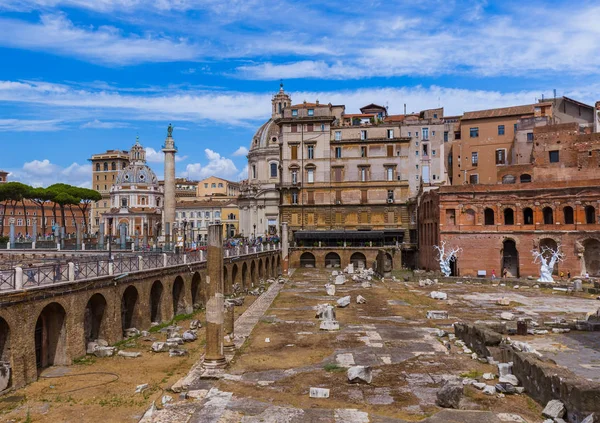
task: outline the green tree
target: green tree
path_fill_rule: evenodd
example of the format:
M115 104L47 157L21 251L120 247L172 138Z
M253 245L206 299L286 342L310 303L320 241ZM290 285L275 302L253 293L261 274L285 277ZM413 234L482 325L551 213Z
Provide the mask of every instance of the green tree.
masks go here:
M102 197L100 193L94 190L88 189L87 188L73 187L71 193L81 200L79 202L77 205L82 213L84 221L84 225L87 232L88 226L88 220L87 220L89 209L92 203L100 201Z
M5 198L5 203L8 202L12 207L12 215L16 217L16 208L17 204L21 203L23 208L23 218L26 219L26 207L24 201L28 196L30 191L32 188L25 184L18 182L8 182L3 184L2 185L3 194L2 197ZM25 225L25 234L28 235L27 225Z
M45 236L47 232L45 206L47 202L52 201L53 197L53 193L45 188L39 187L37 188L33 188L30 190L28 198L40 207L41 211L42 224L41 222L42 235Z

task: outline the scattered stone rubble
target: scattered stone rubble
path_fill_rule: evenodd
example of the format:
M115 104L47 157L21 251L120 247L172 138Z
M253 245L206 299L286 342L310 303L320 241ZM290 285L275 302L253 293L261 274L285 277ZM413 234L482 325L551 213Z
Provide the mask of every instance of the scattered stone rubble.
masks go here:
M347 374L348 381L352 383L363 382L370 384L372 381L372 372L370 366L353 366L348 369Z

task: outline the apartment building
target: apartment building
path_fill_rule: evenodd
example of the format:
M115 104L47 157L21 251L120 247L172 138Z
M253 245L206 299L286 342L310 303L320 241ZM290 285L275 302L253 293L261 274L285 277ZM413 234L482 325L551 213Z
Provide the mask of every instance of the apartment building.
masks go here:
M119 173L122 169L126 168L129 163L129 151L111 149L103 153L95 154L88 160L92 163L92 184L91 188L97 191L102 195L102 199L92 205L90 213L89 226L90 224L90 233L96 233L99 229L100 222L103 214L109 212L111 208L110 199L110 191Z
M498 167L529 162L531 158L535 127L573 122L589 126L593 121L593 107L566 97L562 97L532 104L468 112L464 113L460 122L460 140L453 143L451 154L449 158L452 166L452 185L473 184L497 184Z
M281 220L287 222L291 237L296 246L309 247L351 246L355 248L382 246L397 246L410 241L410 223L407 202L410 196L408 165L409 138L402 136L399 124L386 122L387 110L383 107L372 104L363 108L360 114L346 114L344 105L323 104L318 102L293 105L283 110L283 116L276 121L280 127L281 145L280 208ZM399 250L397 256L391 259L397 266L401 262ZM344 264L351 257L340 259ZM313 260L321 260L318 254Z
M211 176L198 182L196 186L196 197L201 198L215 197L228 198L236 198L240 192L239 188L240 184L236 182L229 181L215 176Z

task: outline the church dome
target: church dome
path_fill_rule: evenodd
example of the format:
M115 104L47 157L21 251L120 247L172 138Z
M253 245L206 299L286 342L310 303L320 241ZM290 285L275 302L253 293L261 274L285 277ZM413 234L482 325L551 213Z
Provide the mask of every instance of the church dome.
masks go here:
M283 109L291 105L291 98L284 90L281 82L279 91L273 96L271 101L272 105L272 115L270 119L261 126L253 136L250 148L250 152L262 149L277 146L279 137L280 127L274 122L283 116Z
M276 146L279 136L279 126L275 124L274 119L270 119L260 127L255 134L252 139L252 143L250 147L250 152L258 149Z
M141 145L138 139L130 151L130 163L117 174L115 185L145 185L158 187L158 178L151 168L146 165L145 150Z
M134 163L129 165L120 171L116 178L116 184L119 185L127 184L144 185L153 185L158 186L158 180L156 174L145 164Z

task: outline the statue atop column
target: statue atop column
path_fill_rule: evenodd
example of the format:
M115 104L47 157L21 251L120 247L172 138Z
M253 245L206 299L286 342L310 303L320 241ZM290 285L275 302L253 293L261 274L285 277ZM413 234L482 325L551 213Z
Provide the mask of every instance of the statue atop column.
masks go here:
M172 135L174 127L173 127L171 123L170 123L167 130L168 134L168 138L172 138Z

